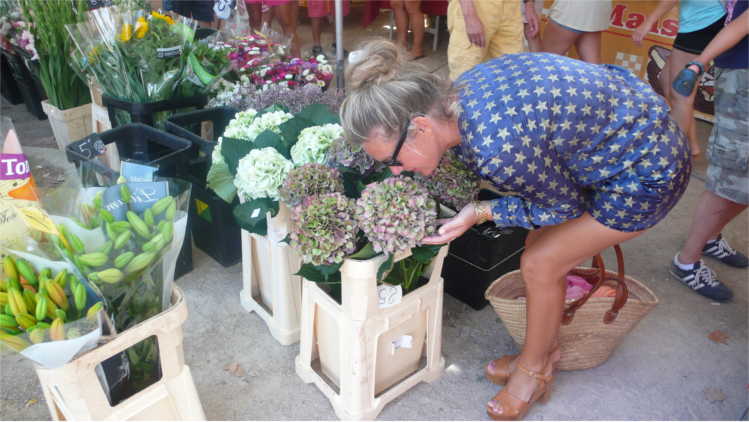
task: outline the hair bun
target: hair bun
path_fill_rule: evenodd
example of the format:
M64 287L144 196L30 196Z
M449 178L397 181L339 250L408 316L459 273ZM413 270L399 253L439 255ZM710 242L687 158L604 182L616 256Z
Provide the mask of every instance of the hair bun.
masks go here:
M347 85L349 89L356 90L371 84L380 84L391 80L398 74L400 69L404 62L405 53L400 48L390 41L384 40L374 40L363 43L359 50L355 51L354 60L349 59L349 66L346 73Z

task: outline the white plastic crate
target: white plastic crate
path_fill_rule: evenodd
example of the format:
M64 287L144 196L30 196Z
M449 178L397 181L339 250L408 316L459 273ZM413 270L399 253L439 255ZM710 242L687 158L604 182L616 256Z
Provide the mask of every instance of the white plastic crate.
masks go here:
M242 269L243 289L240 293L241 304L248 312L255 312L263 319L274 338L283 345L289 345L299 341L301 310L302 277L294 275L301 266L301 259L297 252L286 243L281 242L287 237L290 211L285 205L281 204L278 214L272 218L268 217L268 232L266 236L261 236L242 230L241 236L242 252Z
M305 383L314 383L330 401L338 417L345 420L374 419L388 403L419 382L431 382L439 378L444 368L444 359L441 353L442 310L443 296L442 264L448 249L444 246L424 274L429 278L428 283L404 296L399 304L390 307L380 308L377 284L377 271L384 260L382 256L364 261L346 259L341 269L342 281L342 303L338 304L314 282L304 280L303 287L302 317L300 351L296 359L296 371Z
M171 308L115 336L108 342L80 356L64 366L54 369L35 367L52 419L57 420L206 420L188 365L184 364L182 326L187 317L187 306L181 291L174 286ZM114 406L110 405L105 392L96 374L96 367L105 360L152 336L157 338L160 357L162 376L160 380Z

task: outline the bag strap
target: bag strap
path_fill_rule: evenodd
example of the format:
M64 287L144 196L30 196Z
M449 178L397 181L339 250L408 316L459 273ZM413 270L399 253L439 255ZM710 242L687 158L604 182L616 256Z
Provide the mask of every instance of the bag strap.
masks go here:
M593 259L592 267L596 269L594 273L583 271L574 272L584 278L594 286L585 295L567 306L563 313L562 324L567 325L571 323L577 310L585 304L590 297L603 285L607 278L604 262L601 255L597 254ZM625 305L629 295L628 289L625 283L625 272L623 254L621 248L617 243L614 247L617 259L618 272L617 276L612 278L616 283L616 296L612 305L611 309L604 314L603 321L606 325L615 321L621 308Z

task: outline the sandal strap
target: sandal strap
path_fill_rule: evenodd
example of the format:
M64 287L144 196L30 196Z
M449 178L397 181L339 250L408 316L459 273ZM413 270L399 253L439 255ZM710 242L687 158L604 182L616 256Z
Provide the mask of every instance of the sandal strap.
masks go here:
M516 367L529 376L545 383L547 383L551 381L552 377L551 375L545 375L539 372L530 370L526 368L519 363L517 363Z

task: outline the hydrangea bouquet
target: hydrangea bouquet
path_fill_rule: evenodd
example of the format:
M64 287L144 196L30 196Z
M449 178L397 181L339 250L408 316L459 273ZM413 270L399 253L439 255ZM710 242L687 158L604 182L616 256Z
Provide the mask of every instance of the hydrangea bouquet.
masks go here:
M276 215L279 209L280 189L293 169L312 164L324 163L328 148L335 138L341 136L342 131L337 118L325 105L310 105L300 112L292 115L282 107L274 106L261 111L250 109L238 113L228 125L213 152L212 165L208 174L208 186L227 202L232 202L238 193L240 204L235 209L234 213L240 226L251 233L262 235L267 233L267 214ZM312 180L301 174L301 180Z

